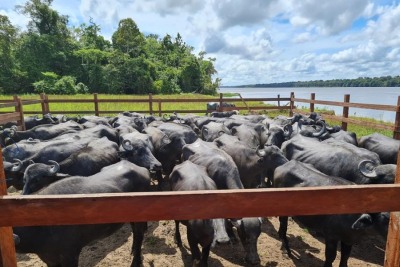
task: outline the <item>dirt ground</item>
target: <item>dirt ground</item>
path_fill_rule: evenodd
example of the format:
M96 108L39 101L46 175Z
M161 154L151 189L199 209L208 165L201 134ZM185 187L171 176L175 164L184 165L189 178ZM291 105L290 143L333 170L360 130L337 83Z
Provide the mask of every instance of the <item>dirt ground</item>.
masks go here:
M266 218L262 226L262 232L258 242L258 249L261 260L260 266L273 267L277 266L288 267L294 266L301 267L323 266L324 254L324 244L322 239L315 238L305 229L300 228L293 220L289 220L288 236L294 258L289 258L281 248L281 243L278 238L277 230L280 224L277 217ZM174 232L175 225L173 221L148 222L148 228L143 245L143 267L172 266L170 267L191 266L191 256L186 237L186 227L181 225L182 240L184 244L182 249L178 248L174 241ZM95 242L83 250L80 256L80 266L84 267L125 266L130 266L132 259L130 252L132 241L131 228L127 223L119 231L104 239ZM376 238L371 238L360 244L354 246L348 266L383 266L385 244L383 240ZM244 250L240 242L232 245L217 246L210 251L209 266L213 267L226 266L247 266L244 261ZM25 267L31 267L46 266L35 254L17 254L18 266ZM340 254L339 252L333 266L338 266Z

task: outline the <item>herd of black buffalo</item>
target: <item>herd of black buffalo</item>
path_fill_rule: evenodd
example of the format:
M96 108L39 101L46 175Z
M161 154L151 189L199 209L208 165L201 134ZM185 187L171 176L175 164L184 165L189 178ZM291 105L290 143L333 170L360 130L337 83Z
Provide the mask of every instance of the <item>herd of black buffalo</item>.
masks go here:
M327 124L319 114L269 117L265 115L241 115L236 111L224 112L212 112L209 116L173 114L161 117L130 112L124 112L114 117L82 116L74 117L46 115L25 117L26 131L21 131L13 124L3 125L0 136L7 186L22 190L21 194L76 194L132 192L147 192L155 189L176 191L197 190L238 189L269 187L300 187L338 185L393 183L396 171L397 153L400 146L400 141L376 133L357 139L355 134ZM37 254L48 266L78 266L79 255L83 247L95 240L112 234L124 224L114 224L13 227L16 252ZM194 266L207 266L210 249L218 243L229 243L235 238L234 227L237 231L245 251L245 260L251 264L260 264L260 259L257 249L257 242L263 222L261 218L177 220L175 237L178 245L182 245L178 224L185 224ZM352 245L376 234L386 238L389 219L389 212L374 213L307 216L298 216L293 219L306 227L320 233L325 239L325 266L331 266L336 257L337 247L340 241L341 253L340 266L346 266L351 253ZM132 246L133 260L131 266L140 266L142 262L141 249L147 223L131 223L134 240ZM283 247L290 257L291 251L286 234L288 223L288 217L280 217L279 235Z

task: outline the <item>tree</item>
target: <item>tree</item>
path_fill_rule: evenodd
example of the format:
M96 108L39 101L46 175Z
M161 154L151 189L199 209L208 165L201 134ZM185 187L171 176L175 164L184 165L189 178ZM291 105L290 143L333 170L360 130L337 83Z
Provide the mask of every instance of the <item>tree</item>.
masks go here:
M111 49L111 43L107 40L105 40L103 36L100 35L100 26L95 23L94 23L92 18L90 18L89 25L84 24L86 23L81 24L79 28L73 28L73 31L75 39L80 45L83 48L97 49L102 51Z
M11 93L15 85L13 77L14 75L14 60L12 54L12 47L15 42L17 34L17 29L12 25L7 16L1 15L0 13L0 88L3 88L3 93Z
M184 63L182 69L179 81L180 86L183 92L201 92L203 89L203 84L201 71L200 66L197 60L193 55L192 57L186 58Z
M114 48L124 53L128 54L132 57L138 57L143 51L143 47L145 43L145 39L143 35L139 30L136 24L131 18L126 18L128 19L123 19L119 21L118 29L113 33L112 38L112 43Z
M33 92L32 82L36 82L41 72L53 72L61 76L67 74L74 60L72 52L76 47L72 41L67 25L68 20L67 16L58 15L58 12L50 7L52 0L29 0L25 5L16 7L18 11L30 17L30 21L28 25L28 32L23 34L15 47L15 57L22 73L26 73L24 84L31 84L26 90L28 92Z
M54 0L29 0L22 6L20 5L16 6L16 10L24 15L28 15L31 19L28 25L28 31L37 33L41 35L45 34L57 36L68 36L69 32L67 26L68 20L68 16L62 16L55 10L50 7L53 1Z

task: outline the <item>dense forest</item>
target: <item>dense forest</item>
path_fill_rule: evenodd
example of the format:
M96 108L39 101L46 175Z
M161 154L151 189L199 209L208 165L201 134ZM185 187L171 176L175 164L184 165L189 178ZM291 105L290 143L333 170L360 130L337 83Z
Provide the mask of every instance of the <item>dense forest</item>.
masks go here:
M179 33L174 37L167 35L162 37L153 34L145 35L141 32L132 18L120 19L117 30L112 34L111 41L106 40L100 33L100 27L90 17L88 25L84 23L77 27L68 27L68 16L61 14L51 7L52 0L29 0L24 4L15 7L18 12L25 15L29 18L29 23L26 31L22 31L13 25L8 17L0 14L0 94L31 93L65 94L88 93L130 94L195 92L207 94L215 93L221 80L211 78L216 72L214 65L215 58L205 58L206 52L201 52L197 55L193 54L194 48L186 44Z
M376 77L372 78L368 77L360 77L356 79L343 79L325 80L303 81L286 82L278 83L259 84L247 85L233 86L236 87L243 87L241 88L250 87L261 87L263 88L268 87L272 88L281 87L400 87L400 76L385 76L383 77Z

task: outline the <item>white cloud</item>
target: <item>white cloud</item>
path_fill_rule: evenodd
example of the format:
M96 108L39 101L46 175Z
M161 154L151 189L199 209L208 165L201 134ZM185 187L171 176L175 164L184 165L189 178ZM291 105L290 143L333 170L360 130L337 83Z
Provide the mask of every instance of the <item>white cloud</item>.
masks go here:
M22 30L26 30L28 22L29 22L29 18L24 15L18 13L13 10L4 10L0 9L0 14L3 15L7 16L12 24Z
M390 46L400 46L400 5L399 5L387 10L382 14L377 21L371 21L368 26L365 32L368 38L369 38L380 44Z
M225 29L236 26L250 26L256 24L261 23L269 17L269 8L271 3L270 1L258 0L246 1L248 0L214 0L212 3L215 9L217 15L220 20L220 25L222 29Z
M298 35L294 37L293 42L296 43L303 43L308 42L314 39L312 35L310 35L312 34L308 32L304 32L300 34L298 34Z
M261 0L123 0L54 0L52 5L60 14L69 16L71 25L79 26L82 22L88 23L90 17L101 27L103 36L109 39L118 26L119 20L130 17L134 20L142 32L158 34L161 38L167 33L174 37L179 32L187 44L194 47L196 53L202 50L206 51L210 57L215 57L218 74L224 85L291 81L300 80L346 78L354 78L362 76L399 75L400 62L400 5L383 0L349 0L326 1L308 0L304 1L288 0L265 1ZM27 0L15 0L13 4L0 2L0 13L8 16L13 24L24 28L30 19L13 11L15 3L23 4Z
M105 0L82 0L79 8L81 13L84 17L91 17L95 19L95 21L100 20L104 24L117 24L119 20L118 12L122 7L123 1Z
M303 1L298 1L292 0L292 9L287 12L291 18L290 21L295 27L303 27L311 25L315 26L318 31L319 32L324 35L331 35L340 33L342 31L351 27L353 21L361 16L367 8L369 3L365 0L354 0L350 1L346 0L326 1L313 0Z

